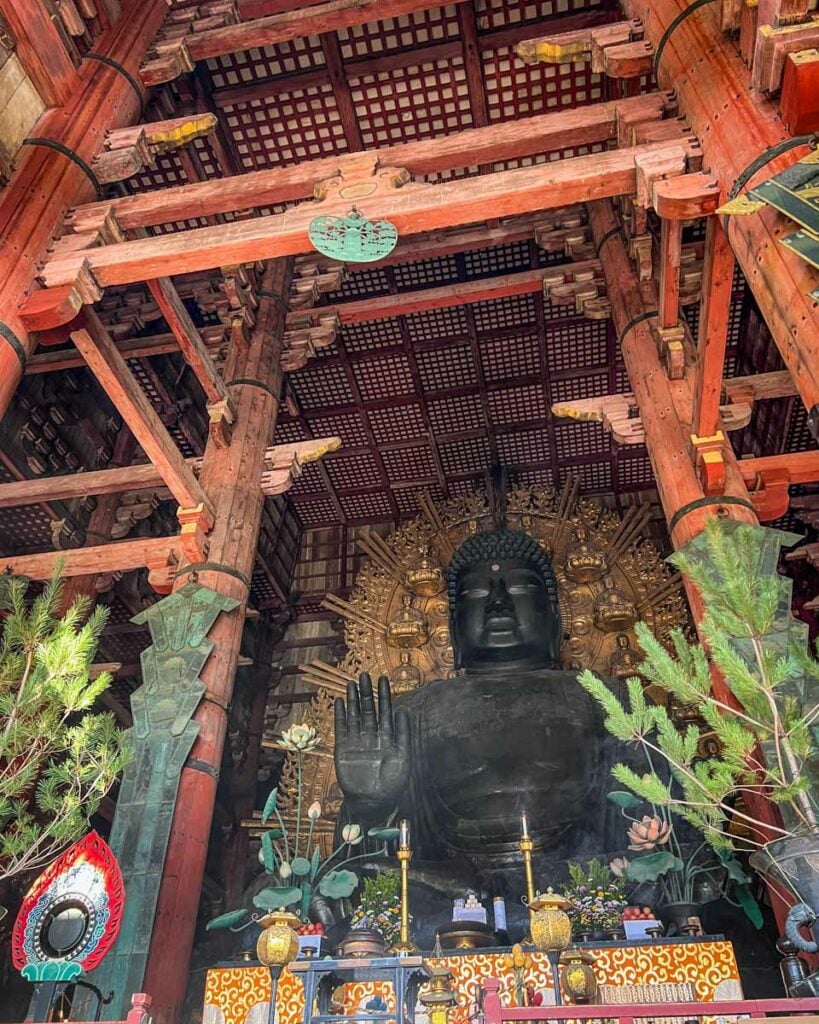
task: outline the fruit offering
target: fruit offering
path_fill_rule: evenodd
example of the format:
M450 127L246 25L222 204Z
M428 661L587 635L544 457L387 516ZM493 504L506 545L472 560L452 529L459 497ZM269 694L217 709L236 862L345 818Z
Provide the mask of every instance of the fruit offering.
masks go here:
M296 930L298 935L315 935L324 936L324 926L321 922L315 923L311 923L304 924Z
M654 914L651 908L647 906L627 906L623 912L623 920L639 920L654 919Z

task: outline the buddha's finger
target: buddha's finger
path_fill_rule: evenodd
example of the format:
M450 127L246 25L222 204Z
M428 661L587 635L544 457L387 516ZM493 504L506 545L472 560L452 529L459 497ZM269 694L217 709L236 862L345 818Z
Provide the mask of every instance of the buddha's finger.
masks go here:
M355 682L348 682L347 687L347 700L346 705L347 727L347 736L356 736L360 734L360 725L361 727L358 687ZM365 678L362 674L361 679Z
M334 702L335 735L336 739L336 743L347 735L347 720L345 704L343 698L337 697Z
M377 732L377 726L374 697L370 676L362 674L359 685L361 716L361 730L363 735L375 735Z
M407 712L403 711L397 711L394 716L396 741L398 750L402 755L409 756L410 752L410 724Z
M390 687L388 678L382 674L378 681L378 694L379 698L378 705L379 731L386 740L391 741L394 733L394 729Z

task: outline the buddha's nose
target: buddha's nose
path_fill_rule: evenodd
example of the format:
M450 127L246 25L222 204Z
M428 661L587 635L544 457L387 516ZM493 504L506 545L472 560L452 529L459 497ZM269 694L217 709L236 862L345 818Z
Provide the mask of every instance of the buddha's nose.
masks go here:
M489 595L486 602L485 611L485 615L496 614L514 615L514 604L509 594L502 578L491 582Z

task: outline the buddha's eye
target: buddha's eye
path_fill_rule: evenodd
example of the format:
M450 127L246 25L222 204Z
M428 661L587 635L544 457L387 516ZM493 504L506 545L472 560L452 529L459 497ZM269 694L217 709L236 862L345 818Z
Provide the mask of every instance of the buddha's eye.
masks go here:
M458 596L460 598L484 598L488 596L489 592L488 588L476 586L477 587L468 587L459 591Z
M522 582L511 585L507 588L507 592L511 595L518 595L534 593L542 588L536 583Z

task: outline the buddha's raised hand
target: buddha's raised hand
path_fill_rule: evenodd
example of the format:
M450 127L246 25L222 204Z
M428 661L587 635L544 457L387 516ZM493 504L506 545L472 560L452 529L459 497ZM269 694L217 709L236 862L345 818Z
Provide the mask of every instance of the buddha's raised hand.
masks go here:
M335 760L337 779L351 810L366 821L373 821L395 807L409 780L410 770L410 730L407 713L399 711L393 714L389 681L384 675L378 679L378 714L376 710L371 679L367 673L361 673L358 683L348 682L346 705L341 697L335 700Z

